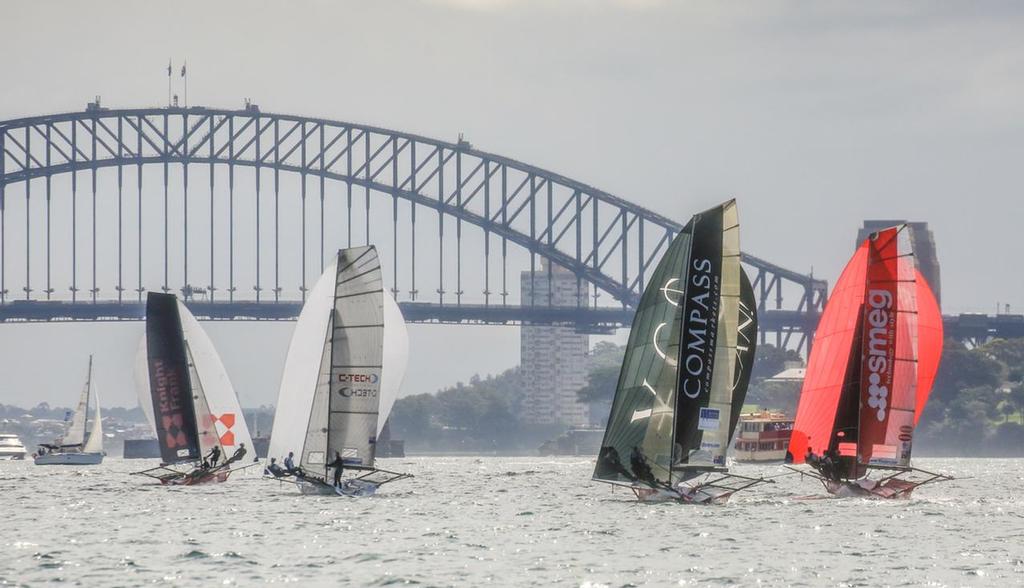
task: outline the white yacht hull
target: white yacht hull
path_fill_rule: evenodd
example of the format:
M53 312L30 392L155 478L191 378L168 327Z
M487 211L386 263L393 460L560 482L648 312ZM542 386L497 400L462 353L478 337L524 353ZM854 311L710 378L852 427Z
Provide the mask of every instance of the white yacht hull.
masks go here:
M0 454L0 461L5 461L22 460L25 458L26 452L21 452L19 453Z
M36 465L94 465L101 464L104 457L102 453L51 453L40 456L37 456L34 461Z
M338 487L317 481L297 480L296 483L303 495L333 495L355 497L373 496L380 485L362 480L351 479L342 481L341 487Z

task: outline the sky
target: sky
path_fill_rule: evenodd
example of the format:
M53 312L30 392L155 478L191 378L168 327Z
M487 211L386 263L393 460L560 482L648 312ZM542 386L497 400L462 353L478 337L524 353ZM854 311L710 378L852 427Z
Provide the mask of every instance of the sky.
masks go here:
M366 123L453 141L462 132L480 149L518 159L600 188L679 221L732 196L740 202L744 249L782 266L834 281L851 252L857 229L864 218L903 218L930 223L938 245L944 313L993 312L997 302L1024 312L1021 224L1024 219L1024 6L1014 2L663 2L655 0L529 1L477 0L392 1L388 2L8 2L0 5L0 119L79 110L97 94L112 108L166 104L166 63L189 61L189 103L237 109L248 96L265 110ZM143 326L132 324L0 325L0 403L71 403L81 386L88 353L95 353L104 405L133 405L132 358ZM516 327L450 327L411 325L412 358L403 393L420 393L514 366L520 360ZM245 406L274 403L292 323L207 325Z

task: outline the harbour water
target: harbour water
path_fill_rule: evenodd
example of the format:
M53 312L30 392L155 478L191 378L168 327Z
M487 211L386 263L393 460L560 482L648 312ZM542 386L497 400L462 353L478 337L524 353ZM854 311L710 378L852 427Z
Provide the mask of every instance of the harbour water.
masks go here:
M35 585L52 582L71 582L90 586L297 583L304 585L542 585L597 586L668 585L943 586L1024 584L1024 460L964 459L919 459L918 467L951 473L960 479L920 488L911 500L825 499L817 482L794 475L738 496L724 507L636 503L628 491L590 482L591 459L454 457L385 460L384 468L415 473L415 478L384 486L375 498L303 497L290 485L260 480L256 468L223 484L183 488L163 487L128 473L145 467L151 461L110 459L95 467L37 467L30 462L0 462L0 585ZM740 466L739 474L783 474L781 466Z

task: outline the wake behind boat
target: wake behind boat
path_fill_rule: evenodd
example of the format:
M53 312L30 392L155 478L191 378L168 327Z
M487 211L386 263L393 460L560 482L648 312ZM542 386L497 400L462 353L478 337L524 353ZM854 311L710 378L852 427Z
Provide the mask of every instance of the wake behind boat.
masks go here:
M734 200L694 216L671 243L642 295L630 333L606 431L593 476L595 480L631 488L640 501L675 501L693 503L724 503L736 492L771 480L736 475L726 468L726 454L745 398L755 351L757 316L752 287L740 264L738 212Z
M273 464L267 468L276 478L296 483L303 494L366 496L374 494L381 485L411 476L381 469L375 466L376 441L389 415L404 376L408 355L408 338L401 312L391 296L383 289L381 271L375 246L365 246L341 250L319 279L302 310L291 341L282 378L270 446L270 456L287 456L284 470ZM298 452L299 464L292 463L292 456Z
M830 494L841 496L864 496L880 498L908 498L917 487L933 482L951 480L950 476L912 468L910 461L914 430L926 405L941 358L943 339L942 319L936 299L916 265L908 225L898 225L873 234L862 243L842 273L829 300L816 333L787 456L787 462L811 465L812 471L795 470L818 479Z
M174 295L149 292L147 297L146 314L146 331L137 353L135 375L140 404L157 437L162 459L161 466L135 473L153 478L166 485L191 485L226 481L232 472L254 464L252 440L234 390L212 343L192 314Z
M33 460L36 465L97 465L103 462L103 441L102 418L98 394L92 372L93 361L90 354L86 382L81 393L78 405L71 418L70 424L64 436L51 444L42 444ZM87 419L90 400L95 396L95 408L91 427L86 440Z

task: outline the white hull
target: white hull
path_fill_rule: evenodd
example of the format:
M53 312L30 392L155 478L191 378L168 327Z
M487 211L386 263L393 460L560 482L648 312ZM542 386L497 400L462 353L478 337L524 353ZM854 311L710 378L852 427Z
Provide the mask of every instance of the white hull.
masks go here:
M27 452L23 452L16 453L0 453L0 461L4 461L23 460L25 457Z
M673 490L659 489L636 489L637 498L641 502L653 503L666 502L678 502L696 504L723 504L727 502L731 493L717 492L710 490L697 489L684 486L680 486Z
M102 453L52 453L36 457L34 461L36 465L96 465L102 463L104 457Z
M303 480L297 480L296 483L303 495L341 496L358 497L373 496L380 485L362 480L351 479L342 481L341 487L336 487L325 483Z

